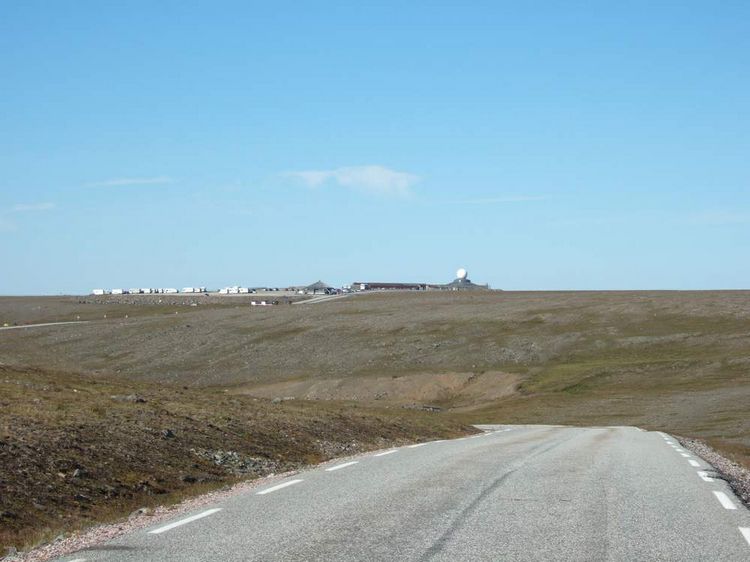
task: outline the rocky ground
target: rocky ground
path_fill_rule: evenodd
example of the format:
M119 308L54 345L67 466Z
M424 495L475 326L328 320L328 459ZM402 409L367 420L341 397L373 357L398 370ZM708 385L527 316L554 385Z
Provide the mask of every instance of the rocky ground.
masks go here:
M186 312L186 307L206 309L231 309L248 306L254 300L287 304L310 298L280 291L243 295L196 294L102 295L69 296L51 297L45 296L23 297L0 297L0 325L18 326L39 323L72 321L79 320L96 320L133 318Z
M702 441L684 437L678 437L681 444L711 464L730 485L735 493L749 509L750 507L750 470L742 465L727 458Z
M349 406L264 400L231 395L219 390L197 390L144 383L134 383L29 369L0 368L0 545L19 549L96 522L119 518L138 508L171 503L181 498L240 480L293 470L334 457L418 440L458 435L473 429L428 413L413 411L381 411Z

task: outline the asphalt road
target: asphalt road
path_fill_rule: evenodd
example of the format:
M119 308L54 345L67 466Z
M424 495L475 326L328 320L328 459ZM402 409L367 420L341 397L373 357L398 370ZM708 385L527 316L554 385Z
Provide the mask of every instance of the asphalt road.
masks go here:
M313 296L309 299L301 300L292 302L295 305L314 304L347 298L359 294L353 292L349 293L330 295L323 295Z
M750 511L743 507L724 481L712 478L713 469L665 434L630 428L569 428L545 426L485 426L490 431L477 437L432 442L330 463L283 479L266 482L251 492L237 495L217 503L61 559L84 561L304 561L311 560L518 561L750 561Z
M0 326L0 331L7 330L24 329L42 327L56 326L73 324L77 324L88 323L88 321L66 321L64 322L57 322L47 323L31 324L11 326Z

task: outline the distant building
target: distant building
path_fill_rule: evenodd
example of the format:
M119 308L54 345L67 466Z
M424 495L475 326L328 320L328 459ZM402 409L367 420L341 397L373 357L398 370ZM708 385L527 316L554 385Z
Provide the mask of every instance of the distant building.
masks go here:
M305 287L304 288L305 293L310 294L331 294L336 292L336 289L325 283L320 280Z
M490 285L483 284L485 285L476 284L472 282L468 279L456 279L450 283L443 285L434 286L434 288L441 290L488 290Z
M179 292L184 293L205 293L206 291L206 287L185 287Z
M443 290L485 290L489 289L489 285L484 285L474 284L468 277L467 269L461 268L456 272L456 278L449 284L436 286L435 288Z
M351 284L355 291L356 290L362 291L367 290L425 290L429 285L425 283L410 283L388 282L360 282L358 281Z
M364 282L358 281L351 284L352 288L357 291L378 290L483 290L489 289L489 285L481 285L471 282L465 269L461 268L456 273L456 279L449 283L445 284L413 283L387 282Z

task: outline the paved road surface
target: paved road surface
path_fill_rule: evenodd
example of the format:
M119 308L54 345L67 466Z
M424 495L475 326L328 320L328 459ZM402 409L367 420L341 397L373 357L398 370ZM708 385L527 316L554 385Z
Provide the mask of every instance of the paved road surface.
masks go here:
M96 549L82 551L61 560L98 561L308 561L394 560L421 561L655 561L750 561L750 511L743 507L724 481L711 478L712 469L665 434L630 428L568 428L545 426L486 426L487 433L476 437L437 442L361 456L352 464L341 460L267 484L254 490L119 538Z
M66 321L64 322L42 323L36 324L32 324L12 326L0 326L0 331L5 330L23 329L41 327L56 326L72 324L77 324L88 323L88 321Z
M358 293L345 293L343 294L325 295L321 295L313 296L309 299L295 301L291 304L297 305L310 304L314 304L347 298L355 295Z

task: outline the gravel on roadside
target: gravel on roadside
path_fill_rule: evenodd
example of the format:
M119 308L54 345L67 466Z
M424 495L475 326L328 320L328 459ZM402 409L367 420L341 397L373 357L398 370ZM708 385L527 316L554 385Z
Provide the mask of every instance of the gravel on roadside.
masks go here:
M676 436L680 443L686 448L690 450L705 460L715 468L727 482L746 507L750 508L750 470L733 461L732 461L721 455L705 443L696 439Z
M233 496L293 475L297 471L291 471L262 478L246 481L212 492L188 499L176 505L137 510L128 518L115 523L97 525L84 531L62 536L53 542L24 553L9 553L4 557L0 557L0 562L44 562L48 560L72 554L79 551L99 545L120 536L197 509L203 506L221 501Z
M7 554L4 558L0 552L0 562L46 562L52 559L73 554L82 550L93 548L121 536L198 509L205 506L217 503L239 494L250 493L257 488L269 485L299 473L355 459L378 452L376 449L333 458L316 465L310 465L298 470L287 471L241 482L221 489L190 498L170 506L159 506L153 509L147 508L135 510L128 518L117 522L97 525L86 530L62 536L51 543L40 546L28 552Z

